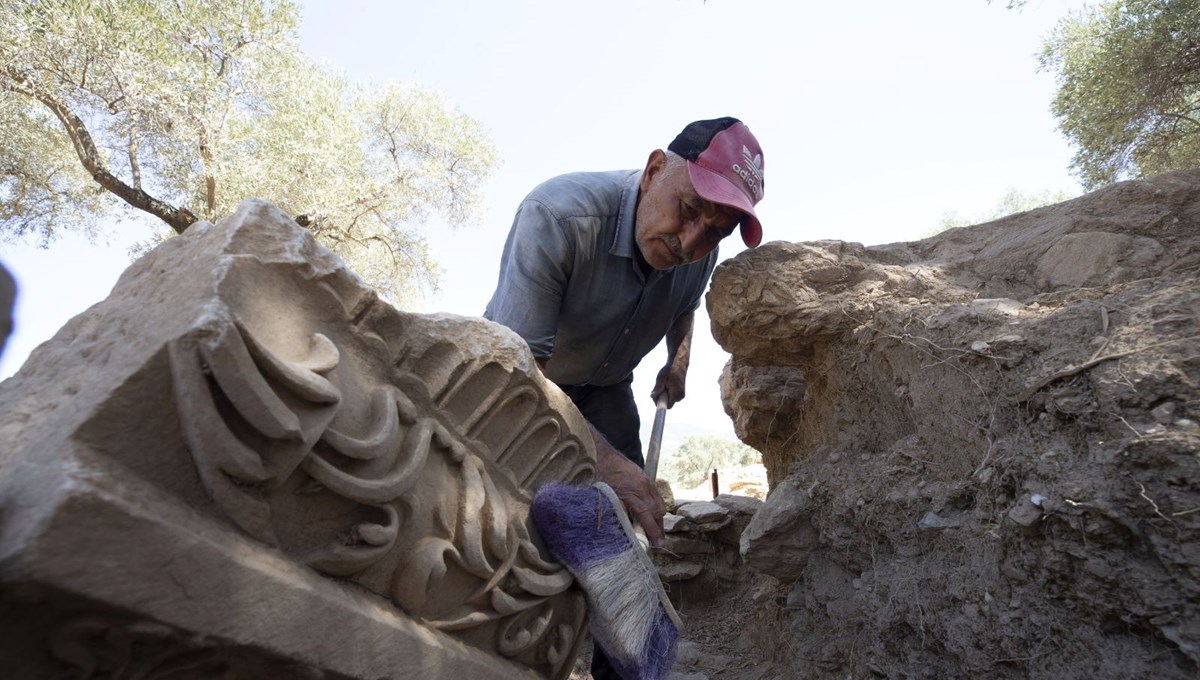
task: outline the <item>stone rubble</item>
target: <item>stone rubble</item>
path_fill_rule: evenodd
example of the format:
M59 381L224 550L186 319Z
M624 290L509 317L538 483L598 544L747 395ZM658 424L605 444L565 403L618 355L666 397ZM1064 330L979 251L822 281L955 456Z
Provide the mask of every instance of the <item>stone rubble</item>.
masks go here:
M733 578L741 562L736 540L730 541L729 533L740 534L741 529L749 524L754 514L762 506L762 502L749 497L723 494L711 501L679 501L677 505L671 508L664 525L667 534L663 548L652 553L653 559L665 584L692 581L714 584L721 579Z

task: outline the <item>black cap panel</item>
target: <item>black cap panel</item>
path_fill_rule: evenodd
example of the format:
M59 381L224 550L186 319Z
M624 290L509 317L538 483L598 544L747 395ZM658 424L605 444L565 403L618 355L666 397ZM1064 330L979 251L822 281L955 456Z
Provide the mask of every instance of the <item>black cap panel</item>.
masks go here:
M716 119L697 121L690 124L668 145L668 150L681 156L687 160L694 161L707 149L715 135L741 121L732 117L724 117Z

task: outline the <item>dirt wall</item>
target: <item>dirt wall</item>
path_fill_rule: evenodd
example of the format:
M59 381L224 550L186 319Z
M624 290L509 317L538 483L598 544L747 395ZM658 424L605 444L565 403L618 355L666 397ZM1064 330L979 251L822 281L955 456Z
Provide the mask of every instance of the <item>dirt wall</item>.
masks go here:
M786 479L809 496L807 520L820 536L798 579L765 578L755 603L761 649L806 677L1195 677L1200 670L1200 226L1200 170L1119 184L1075 200L912 243L867 248L842 242L770 243L719 266L707 302L716 338L733 356L722 379L724 399L742 439L761 450L774 488Z

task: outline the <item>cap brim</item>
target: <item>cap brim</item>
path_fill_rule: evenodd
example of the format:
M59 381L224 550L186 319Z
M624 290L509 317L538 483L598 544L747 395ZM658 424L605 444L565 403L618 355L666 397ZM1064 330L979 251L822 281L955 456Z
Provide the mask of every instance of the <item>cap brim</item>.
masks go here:
M747 247L754 248L760 244L762 237L762 229L749 198L743 191L723 176L688 160L687 165L692 184L697 194L706 200L735 209L744 214L740 224L741 235Z

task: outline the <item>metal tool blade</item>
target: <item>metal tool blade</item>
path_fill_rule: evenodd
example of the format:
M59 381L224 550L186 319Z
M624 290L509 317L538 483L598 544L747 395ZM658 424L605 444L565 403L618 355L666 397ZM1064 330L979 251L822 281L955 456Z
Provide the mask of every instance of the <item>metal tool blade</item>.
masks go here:
M656 401L656 411L646 456L644 469L648 477L652 480L657 480L657 472L665 423L665 419L668 401L667 395L663 392Z

